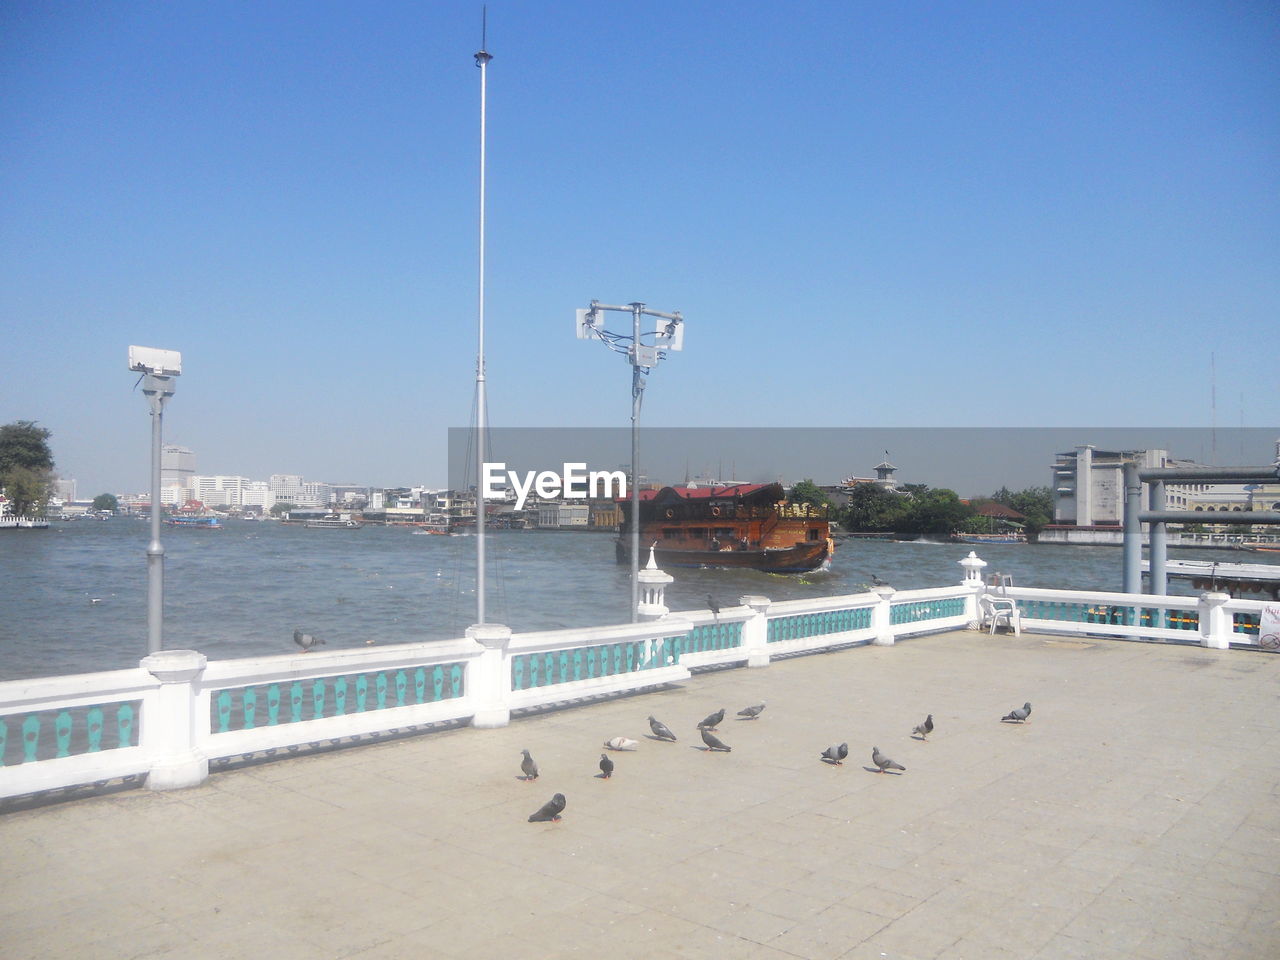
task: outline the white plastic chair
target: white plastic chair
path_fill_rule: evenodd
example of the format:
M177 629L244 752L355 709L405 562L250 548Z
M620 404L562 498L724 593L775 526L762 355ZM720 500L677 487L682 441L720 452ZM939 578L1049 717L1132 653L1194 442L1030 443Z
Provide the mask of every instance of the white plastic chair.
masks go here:
M994 634L997 628L1002 622L1011 629L1016 636L1020 636L1020 614L1016 602L1011 599L983 595L980 599L982 618L981 626L989 629L990 633Z

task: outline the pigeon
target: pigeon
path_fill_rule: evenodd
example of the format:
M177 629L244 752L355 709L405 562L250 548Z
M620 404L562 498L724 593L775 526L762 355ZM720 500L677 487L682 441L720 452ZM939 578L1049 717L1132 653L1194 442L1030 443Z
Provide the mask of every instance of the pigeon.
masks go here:
M294 642L306 652L310 652L313 646L317 644L325 645L325 641L312 635L303 633L300 629L295 629L293 636Z
M731 752L731 747L725 744L712 734L705 728L700 728L701 735L704 742L708 748L708 752L713 752L717 751L724 752Z
M637 749L639 743L635 740L619 736L604 742L604 746L610 750L621 751L633 751Z
M878 747L873 747L872 760L875 765L879 768L877 772L883 772L886 770L895 770L906 771L905 767L899 764L880 753Z
M929 714L924 722L916 726L912 732L912 736L918 736L922 739L927 739L928 734L933 731L934 727L932 714Z
M840 743L842 744L829 746L820 756L823 761L833 765L841 765L848 752L848 747L847 743Z
M609 779L612 775L615 766L613 761L605 754L601 754L599 765L603 779Z
M766 704L763 701L757 705L750 706L738 712L737 716L749 719L756 719L765 708Z
M667 726L650 715L648 719L652 733L655 737L662 740L676 741L677 737Z
M1016 708L1002 718L1002 722L1011 720L1020 722L1024 721L1028 718L1031 711L1031 703L1027 702L1020 708Z
M528 818L528 822L558 822L566 805L566 797L561 793L556 793L554 797Z
M710 594L707 595L707 605L717 620L721 608L719 602Z
M708 716L698 724L698 728L703 728L711 730L715 730L723 720L725 715L725 709L721 708L720 710Z
M532 758L529 750L522 750L523 758L521 765L521 769L524 775L523 780L530 781L537 779L539 775L537 764Z

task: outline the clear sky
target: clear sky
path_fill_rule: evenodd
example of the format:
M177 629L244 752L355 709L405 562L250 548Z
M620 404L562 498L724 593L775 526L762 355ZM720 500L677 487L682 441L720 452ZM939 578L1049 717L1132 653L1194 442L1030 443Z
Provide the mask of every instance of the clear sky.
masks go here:
M488 357L490 423L505 426L625 426L630 412L628 367L600 344L574 340L573 311L593 299L685 313L686 346L652 374L643 417L645 426L892 427L1011 426L1090 426L1280 426L1280 7L1269 2L885 0L840 3L512 2L489 2ZM480 3L61 3L6 0L0 21L0 422L31 418L52 429L55 460L85 495L146 489L150 418L125 363L129 343L181 350L185 370L166 414L166 439L196 450L199 472L388 484L445 483L448 429L469 423L474 395Z

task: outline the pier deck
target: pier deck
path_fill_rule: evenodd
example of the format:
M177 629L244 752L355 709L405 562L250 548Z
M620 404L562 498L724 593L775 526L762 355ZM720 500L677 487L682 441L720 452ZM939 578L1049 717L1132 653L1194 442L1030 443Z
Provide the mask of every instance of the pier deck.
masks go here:
M169 793L132 791L0 814L0 951L6 958L328 957L332 958L741 957L764 958L1249 958L1280 955L1280 656L1179 646L959 632L721 672L683 687L520 719L497 731L462 729L217 772L199 788ZM719 732L732 754L705 754L693 724L722 705L729 713ZM602 740L618 734L641 740L638 752L613 754L618 770L610 782L595 778ZM529 824L525 818L558 790L568 798L561 824ZM908 768L900 777L869 772L873 744ZM676 730L680 743L657 743L645 737L650 712ZM542 768L538 782L518 781L520 749L528 747ZM843 768L819 763L820 750L842 740L851 746ZM1028 699L1034 704L1029 724L1004 724L998 717ZM907 734L930 711L937 729L927 744ZM757 721L735 721L734 711L764 699L769 706Z

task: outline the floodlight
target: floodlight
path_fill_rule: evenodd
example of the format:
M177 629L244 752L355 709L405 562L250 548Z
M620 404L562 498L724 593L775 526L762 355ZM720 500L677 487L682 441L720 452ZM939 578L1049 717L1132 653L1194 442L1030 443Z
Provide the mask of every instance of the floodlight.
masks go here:
M176 376L181 374L181 353L177 351L133 345L129 349L129 370L150 374L156 376Z

